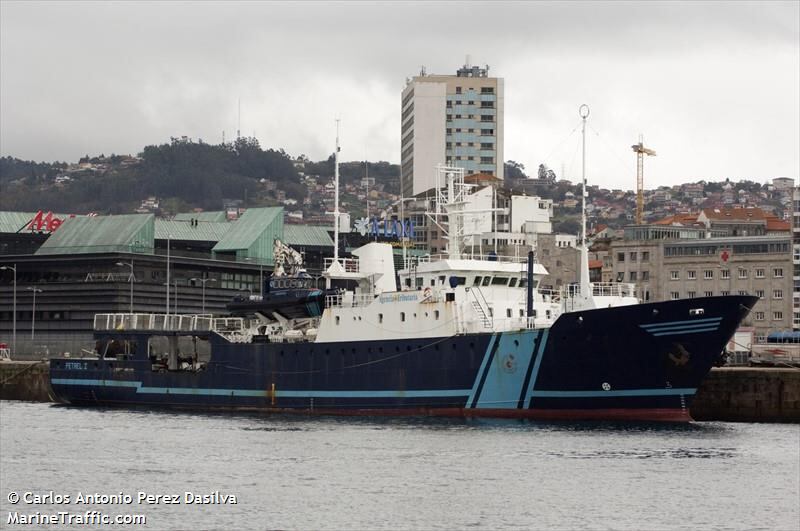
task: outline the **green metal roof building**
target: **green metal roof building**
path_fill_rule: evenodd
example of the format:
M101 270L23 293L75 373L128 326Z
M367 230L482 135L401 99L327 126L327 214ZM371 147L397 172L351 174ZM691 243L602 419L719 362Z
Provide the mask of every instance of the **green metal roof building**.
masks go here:
M265 208L250 208L237 220L231 223L231 228L218 242L212 250L215 257L234 256L236 260L250 259L254 262L266 265L274 265L273 249L274 239L283 239L284 233L283 207L267 207Z
M150 214L134 214L128 215L66 218L63 223L42 245L34 254L75 254L121 252L153 253L155 230L154 216Z

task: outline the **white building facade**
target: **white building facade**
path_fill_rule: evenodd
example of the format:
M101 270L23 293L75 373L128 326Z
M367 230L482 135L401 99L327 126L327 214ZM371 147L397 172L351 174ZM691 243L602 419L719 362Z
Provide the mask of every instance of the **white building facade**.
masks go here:
M436 186L436 166L440 164L464 168L466 174L483 173L503 179L504 133L504 79L488 77L488 68L465 65L453 75L429 75L422 71L420 75L409 79L401 95L401 179L404 197L410 197Z

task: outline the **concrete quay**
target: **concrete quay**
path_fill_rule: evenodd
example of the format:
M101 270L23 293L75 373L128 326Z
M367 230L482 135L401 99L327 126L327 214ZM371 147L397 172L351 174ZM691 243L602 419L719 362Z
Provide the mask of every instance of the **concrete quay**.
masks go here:
M724 367L713 369L698 391L691 408L692 417L698 421L778 422L800 423L800 368L750 367ZM0 361L0 399L48 402L53 401L54 396L49 384L49 363L45 361Z
M777 367L722 367L713 369L699 389L691 408L692 417L699 421L718 420L748 422L779 422L800 423L800 368L794 367L781 368Z

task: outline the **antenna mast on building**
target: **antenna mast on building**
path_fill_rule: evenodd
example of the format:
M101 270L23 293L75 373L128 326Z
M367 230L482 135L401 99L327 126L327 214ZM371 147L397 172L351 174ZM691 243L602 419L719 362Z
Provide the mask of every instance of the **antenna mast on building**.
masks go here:
M639 135L639 143L631 146L633 150L637 155L637 200L636 223L640 226L643 222L644 201L643 192L643 165L644 155L655 156L656 152L653 150L645 147L643 141L643 136Z
M240 137L241 121L241 98L239 98L238 103L238 112L237 133L237 141Z

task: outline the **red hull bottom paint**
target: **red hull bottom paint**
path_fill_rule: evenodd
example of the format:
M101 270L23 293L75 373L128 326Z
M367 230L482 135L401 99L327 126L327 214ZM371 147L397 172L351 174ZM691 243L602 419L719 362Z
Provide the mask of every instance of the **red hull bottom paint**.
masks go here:
M102 403L93 402L89 404L75 403L74 405L97 405L129 407L135 408L144 407L162 409L198 411L232 411L271 414L320 416L353 416L364 417L368 416L417 417L435 417L492 418L540 420L547 421L627 421L650 422L675 422L684 423L693 421L687 409L673 408L626 409L622 408L592 409L553 409L547 410L535 409L443 408L353 409L342 409L322 408L318 409L270 408L243 406L222 407L216 406L198 406L190 404L136 403L109 401L102 401Z

